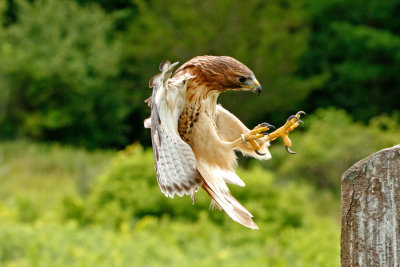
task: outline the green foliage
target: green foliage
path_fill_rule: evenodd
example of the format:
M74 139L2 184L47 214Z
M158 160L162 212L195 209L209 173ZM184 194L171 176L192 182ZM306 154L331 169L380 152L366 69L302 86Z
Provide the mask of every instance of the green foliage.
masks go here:
M6 8L7 10L7 3L6 1L2 1L0 4L0 29L2 28L4 21L5 13Z
M54 209L58 209L62 200L67 196L86 195L88 192L89 187L93 180L104 168L114 154L106 151L96 151L88 152L82 149L63 147L53 144L34 144L24 141L12 142L0 143L0 222L4 219L14 221L33 222L41 218L55 218Z
M354 123L349 115L342 110L328 109L320 110L304 119L305 123L303 127L306 129L303 133L295 132L290 135L295 149L299 153L293 156L286 153L280 144L273 145L272 151L273 159L270 161L276 164L271 167L277 172L277 176L283 179L287 178L295 180L301 179L311 182L319 188L323 187L332 189L337 192L340 190L340 178L343 172L352 165L361 159L381 149L393 146L400 142L399 134L400 130L400 125L398 115L393 117L383 116L377 117L371 120L367 126L360 123Z
M112 11L120 9L134 8L134 1L128 0L77 0L75 1L82 4L95 3L99 5L104 8L104 10L108 11Z
M196 220L199 212L192 208L190 197L186 197L186 202L178 198L172 199L167 199L161 192L158 186L155 176L153 157L152 151L149 150L145 151L137 144L127 148L126 152L120 152L109 168L100 176L98 181L91 190L91 193L85 203L85 207L82 207L83 203L78 200L70 199L66 199L66 215L76 213L70 211L84 209L83 217L73 218L70 219L77 219L85 223L92 222L105 224L113 228L118 229L123 222L129 222L134 223L136 219L149 215L161 217L167 214L172 217L183 217L189 220ZM205 194L198 198L196 206L200 206L207 211L209 203Z
M209 0L198 2L188 0L180 1L172 1L153 0L149 1L136 1L138 13L131 21L127 31L123 36L125 41L124 52L127 73L134 78L133 84L135 99L142 110L142 100L150 94L150 90L144 90L148 85L149 78L158 72L157 67L162 60L167 59L183 63L195 56L208 54L219 55L228 55L236 58L251 68L262 85L264 92L260 98L248 93L237 93L223 94L220 100L245 122L253 125L263 121L268 117L275 117L272 111L285 113L294 111L297 103L305 98L311 89L321 83L322 76L300 79L293 74L297 69L297 60L306 49L307 39L306 19L302 7L302 1L285 1L275 0L266 2L258 0L240 1L215 1ZM284 101L289 94L291 107ZM242 109L244 103L246 103L246 108ZM241 97L241 101L236 100Z
M38 140L53 140L91 148L102 147L123 147L135 140L149 146L150 139L141 122L150 112L143 100L149 96L148 81L157 72L159 63L165 59L184 62L195 56L209 54L233 56L249 66L254 72L264 88L264 94L260 97L247 93L228 93L221 96L220 101L250 127L264 121L283 122L289 114L301 109L309 112L332 106L345 109L353 119L366 122L376 116L399 110L399 65L400 45L399 0L380 1L310 0L293 1L275 0L265 2L260 0L183 1L141 0L78 0L74 1L42 0L9 0L0 2L0 138L23 136Z
M3 266L69 266L73 265L82 266L234 266L324 266L339 266L338 250L339 232L331 227L337 227L324 219L310 225L306 232L293 229L279 233L272 238L270 230L253 231L236 228L224 228L218 227L208 221L205 217L199 222L192 224L177 222L167 219L160 220L153 217L145 217L139 221L134 229L125 228L119 232L110 231L98 227L80 228L75 224L35 224L31 225L15 224L3 224L0 230L0 261Z
M282 187L275 185L272 175L260 169L254 169L250 171L241 170L239 174L246 181L246 188L232 187L233 194L252 212L261 230L253 232L246 229L231 220L221 211L208 211L209 198L202 191L198 193L197 201L193 207L189 197L169 199L164 197L158 187L155 177L151 150L143 151L139 146L132 146L125 152L118 155L110 168L93 188L88 200L82 207L87 211L82 222L87 223L92 218L91 223L102 224L115 229L121 229L127 224L135 228L140 227L142 221L150 220L148 216L156 217L154 224L160 227L158 220L176 222L180 222L184 225L191 225L195 228L206 229L207 243L211 242L211 247L216 246L212 251L218 251L220 246L225 246L226 259L223 264L229 265L229 260L237 264L276 264L302 266L320 261L325 263L330 262L322 259L317 260L316 254L325 253L321 251L302 257L304 241L309 243L303 235L304 231L321 231L325 233L315 233L315 239L327 234L326 229L318 224L333 223L331 222L320 223L326 219L317 219L313 205L310 201L311 195L310 188L300 184L294 184ZM260 255L260 247L252 242L265 244L267 252L267 256ZM332 255L331 262L335 265L338 255ZM331 250L336 250L335 245L326 245ZM240 248L240 252L237 259L234 251ZM201 234L196 234L193 238L197 240L201 238ZM230 232L229 237L224 236L223 232ZM234 242L234 248L229 248L230 242ZM197 248L197 253L204 255L201 250ZM186 241L181 241L187 250ZM192 239L188 239L187 242L196 242ZM218 245L212 244L220 239ZM175 223L171 223L170 227L174 228ZM299 244L294 244L295 240L299 240ZM203 226L205 219L208 226ZM286 237L293 241L287 242ZM252 254L254 259L249 259ZM212 232L213 236L207 236ZM166 235L165 239L171 238ZM187 232L181 229L182 233ZM332 225L327 228L332 229Z
M0 32L0 64L1 68L0 83L3 95L0 122L1 136L10 136L18 134L41 140L58 140L63 142L91 147L118 145L127 142L124 138L125 127L122 123L127 113L127 100L126 93L118 87L117 78L119 74L120 55L117 42L111 39L112 20L95 6L81 7L70 1L39 0L31 4L20 1L18 21Z
M281 186L276 185L274 176L258 168L250 170L239 170L239 174L246 182L246 188L232 187L233 194L252 212L260 228L256 231L250 230L232 221L222 212L208 210L209 198L205 193L198 193L198 200L193 207L190 197L169 199L163 196L156 182L151 151L142 149L139 145L133 145L123 152L118 153L110 166L105 169L99 179L94 181L93 186L87 197L82 197L71 187L77 179L86 179L77 169L76 163L82 162L85 167L94 171L102 168L110 153L91 152L54 145L42 145L23 142L0 143L1 166L9 170L0 169L0 262L1 266L186 266L245 266L339 266L339 224L330 216L320 214L316 209L313 188L300 183ZM16 167L19 160L24 169L23 176L21 169ZM44 179L34 179L40 175ZM32 185L26 181L33 179ZM330 205L339 205L336 201Z
M399 143L400 119L399 61L400 57L400 0L379 1L311 0L292 1L278 0L219 1L105 0L0 0L0 139L23 136L36 140L51 140L92 148L125 146L133 141L150 142L141 122L150 111L142 101L150 95L148 80L156 73L159 62L165 59L183 62L197 55L209 54L233 56L251 68L263 86L264 94L260 98L246 92L222 95L221 102L249 126L266 120L278 126L290 114L301 109L313 114L305 118L305 125L290 135L297 155L288 155L278 141L271 148L273 159L266 163L248 164L250 168L237 170L246 183L246 188L231 186L232 192L253 214L261 230L251 231L234 222L224 212L208 210L210 199L201 189L193 206L189 197L169 199L160 192L155 176L152 152L136 144L117 154L110 165L114 152L91 151L52 144L34 144L24 141L0 143L0 266L7 266L328 266L339 266L338 194L341 173L362 158L378 150ZM269 171L256 167L263 164Z
M309 110L322 107L333 106L346 109L354 119L366 121L382 113L391 113L395 109L399 110L400 91L398 87L400 67L398 63L400 58L400 24L398 18L400 14L400 1L396 0L383 1L377 0L367 1L326 0L317 2L309 1L310 22L312 29L310 35L308 51L302 56L300 72L306 77L325 74L329 78L303 102L303 106Z

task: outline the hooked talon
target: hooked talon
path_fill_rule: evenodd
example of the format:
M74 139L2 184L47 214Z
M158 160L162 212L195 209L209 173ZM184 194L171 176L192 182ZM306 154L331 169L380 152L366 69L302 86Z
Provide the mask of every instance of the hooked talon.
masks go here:
M270 124L265 122L260 124L247 134L242 134L240 138L234 142L245 144L249 141L253 148L256 154L262 156L267 154L259 152L260 146L255 140L264 136L268 135L268 141L272 141L280 137L282 137L285 144L286 151L291 154L296 154L296 152L290 150L291 142L288 136L289 133L299 126L299 124L305 124L300 118L301 115L306 115L305 111L300 111L293 115L289 116L286 123L276 131L274 126ZM271 129L275 129L272 133L267 133Z
M260 133L263 134L265 137L265 135L269 135L269 134L268 130L272 129L275 130L275 127L271 125L269 125L271 126L267 128L270 128L266 131Z
M274 126L271 124L264 122L265 123L261 123L260 126L269 128L268 130L272 129L274 130L276 129L275 126ZM261 133L261 134L266 135L268 135L268 132L266 131L262 132Z
M289 116L290 117L286 120L289 121L292 119L296 119L296 123L299 119L300 120L296 115L293 115Z
M287 152L291 154L296 154L296 152L290 150L291 142L291 141L288 136L290 132L297 128L300 124L304 124L304 123L300 118L301 115L305 115L307 114L303 111L299 111L294 115L289 116L286 123L281 127L277 130L269 134L268 133L269 141L270 141L274 140L280 137L283 139L285 146Z
M267 155L265 154L267 153L262 153L257 150L255 150L255 153L261 156Z
M275 129L275 126L272 125L268 123L264 122L260 124L260 126L267 127L271 129Z
M290 146L285 145L286 151L291 154L296 154L296 152L291 151L289 147Z
M296 119L295 122L303 123L304 122L300 120L300 116L302 115L306 115L306 113L304 111L300 111L295 114L297 115L293 115L289 116L290 117L286 120L289 121L293 119Z

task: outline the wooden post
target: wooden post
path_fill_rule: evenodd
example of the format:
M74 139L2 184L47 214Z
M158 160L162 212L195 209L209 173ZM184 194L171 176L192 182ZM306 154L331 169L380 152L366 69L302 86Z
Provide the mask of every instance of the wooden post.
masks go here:
M355 164L344 173L341 180L342 218L341 241L341 261L342 267L353 266L400 266L400 153L400 144L391 148L382 150L362 160Z

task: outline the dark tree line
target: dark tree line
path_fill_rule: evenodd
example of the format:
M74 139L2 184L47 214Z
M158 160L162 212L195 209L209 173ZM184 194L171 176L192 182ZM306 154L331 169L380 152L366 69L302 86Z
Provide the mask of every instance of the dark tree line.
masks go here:
M279 124L290 114L300 109L312 112L318 108L334 107L343 108L356 120L365 121L383 113L390 114L400 109L399 69L400 53L400 1L388 0L355 1L333 0L316 1L252 0L245 1L178 1L78 0L74 1L40 0L24 1L8 0L0 3L0 139L27 137L37 140L50 140L92 148L105 147L122 147L137 140L147 145L149 139L142 125L149 111L143 100L149 95L148 80L156 73L159 62L166 59L183 63L194 56L208 54L233 56L250 67L263 85L264 93L261 97L243 93L229 93L221 96L220 101L251 127L263 120Z

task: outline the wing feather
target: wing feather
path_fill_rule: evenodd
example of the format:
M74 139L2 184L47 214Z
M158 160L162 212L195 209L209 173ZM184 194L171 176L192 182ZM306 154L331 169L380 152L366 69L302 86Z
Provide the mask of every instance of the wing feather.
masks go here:
M185 105L185 93L186 95L185 81L194 77L189 74L184 75L178 78L170 78L174 69L178 62L172 64L167 61L160 64L160 69L161 73L156 75L150 80L149 84L153 89L152 97L146 100L150 105L151 109L151 119L145 121L145 127L150 126L157 178L161 191L167 196L173 198L175 194L182 196L185 194L190 195L198 190L202 183L196 169L196 160L193 152L189 145L184 142L179 136L177 127L179 117Z
M203 177L204 181L202 185L203 189L207 192L217 206L219 208L224 210L234 221L238 222L247 227L253 229L259 229L252 219L253 215L242 206L229 192L229 190L223 181L219 181L208 164L205 164L200 160L197 165L199 171Z

